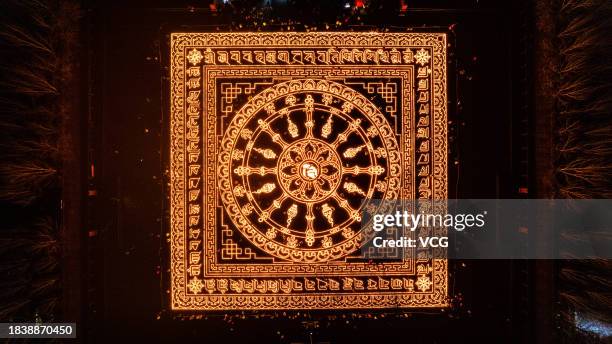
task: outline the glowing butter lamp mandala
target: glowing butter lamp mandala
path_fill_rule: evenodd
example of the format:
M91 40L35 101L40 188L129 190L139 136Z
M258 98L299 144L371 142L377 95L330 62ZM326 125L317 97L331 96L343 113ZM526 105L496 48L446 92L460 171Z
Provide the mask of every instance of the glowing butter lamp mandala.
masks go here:
M377 206L370 200L423 199L445 199L447 194L446 127L446 35L437 33L174 33L171 37L171 307L176 310L309 309L443 307L447 305L447 260L430 258L415 249L409 255L376 264L362 258L362 211Z

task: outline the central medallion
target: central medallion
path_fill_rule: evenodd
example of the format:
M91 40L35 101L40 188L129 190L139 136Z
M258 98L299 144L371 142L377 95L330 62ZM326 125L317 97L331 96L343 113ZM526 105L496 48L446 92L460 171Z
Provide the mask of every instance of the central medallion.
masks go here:
M319 173L319 169L316 163L308 161L301 164L300 175L304 180L310 181L314 180L318 177Z
M295 141L287 149L282 152L278 162L278 175L279 183L284 190L291 197L298 201L305 202L316 202L321 201L329 197L339 186L341 179L342 171L340 158L329 144L320 140L312 138Z

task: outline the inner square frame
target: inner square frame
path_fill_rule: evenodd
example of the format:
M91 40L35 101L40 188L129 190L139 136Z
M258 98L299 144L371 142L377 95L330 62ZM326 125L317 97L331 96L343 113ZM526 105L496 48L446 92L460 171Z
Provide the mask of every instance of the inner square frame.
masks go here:
M218 103L217 79L230 76L238 79L267 78L271 80L267 88L294 80L325 80L342 84L349 77L402 79L402 102L396 110L401 112L401 154L407 156L402 167L402 198L447 199L447 104L446 33L382 33L326 32L319 33L171 33L171 126L170 130L171 190L171 273L171 308L175 310L354 309L443 307L448 305L448 267L446 259L412 259L407 261L373 264L335 260L330 262L300 263L279 260L269 263L219 264L217 260L218 240L223 231L218 210L224 204L219 199L217 178L218 152L214 150L223 134L217 132ZM262 88L252 91L251 97L262 92ZM429 106L428 111L419 108L423 103ZM242 234L235 230L231 234L236 237ZM228 111L229 116L240 109Z

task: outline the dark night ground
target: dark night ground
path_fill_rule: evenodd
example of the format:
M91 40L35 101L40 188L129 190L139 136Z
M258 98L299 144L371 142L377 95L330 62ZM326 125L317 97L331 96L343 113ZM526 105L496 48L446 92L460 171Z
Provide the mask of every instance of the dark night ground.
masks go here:
M276 313L282 319L266 320L249 318L228 323L221 316L210 316L208 321L175 321L168 312L162 312L160 321L155 317L166 304L166 278L157 274L160 253L166 255L164 235L168 231L166 198L161 197L166 190L168 116L166 71L168 58L167 33L179 28L183 30L226 30L228 21L224 14L211 16L206 9L191 14L183 7L168 9L169 1L152 8L106 7L101 2L92 5L90 24L93 45L90 49L93 84L92 114L94 124L91 132L96 176L91 185L99 192L93 203L90 226L102 233L91 240L93 284L92 302L95 310L87 325L94 334L113 337L121 333L146 331L148 338L189 338L199 336L217 341L228 338L243 342L278 342L281 334L285 340L303 341L308 338L301 319L283 320L283 313ZM465 122L452 144L452 157L461 161L456 170L451 161L451 194L464 198L508 198L516 196L518 179L517 155L512 155L512 72L517 52L513 48L513 32L517 32L516 14L506 5L489 5L457 7L450 4L451 10L418 12L401 17L391 14L363 16L375 26L419 26L424 23L448 31L449 25L456 23L457 48L451 48L455 55L451 60L459 66L458 88L461 111L454 111L455 105L451 104L450 120ZM520 264L498 261L460 264L453 267L452 292L463 294L464 304L450 313L416 314L410 319L398 319L390 315L383 320L352 319L349 311L349 320L329 320L328 314L309 313L322 325L312 334L315 341L352 341L411 338L450 340L457 337L520 338L528 320L521 297L520 279ZM322 5L320 19L328 12L331 22L333 8L325 9ZM310 16L289 11L289 15L302 19ZM450 74L451 90L455 85L454 74Z
M39 0L0 0L0 207L3 223L0 232L0 321L74 321L81 342L121 342L126 336L150 341L261 342L267 343L414 342L474 342L607 343L612 322L612 259L578 259L450 262L450 293L453 307L443 312L304 312L176 314L168 311L168 128L169 124L168 33L176 31L275 31L282 30L379 31L435 30L449 33L449 198L612 198L612 36L612 3L608 0L464 0L448 1L352 0L345 9L346 0L234 0L226 7L223 0L169 1ZM597 229L544 227L521 229L526 243L543 252L557 246L562 257L577 253L562 246L596 238L601 245L612 244L612 236ZM595 328L585 329L592 320L601 322Z

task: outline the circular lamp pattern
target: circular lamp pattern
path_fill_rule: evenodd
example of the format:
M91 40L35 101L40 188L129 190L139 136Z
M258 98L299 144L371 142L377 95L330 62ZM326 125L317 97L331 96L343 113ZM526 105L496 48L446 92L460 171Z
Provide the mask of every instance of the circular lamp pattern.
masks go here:
M305 263L324 262L344 257L359 249L362 239L362 213L365 207L373 207L372 199L398 199L400 189L400 154L394 131L378 108L357 91L329 80L301 79L280 83L262 91L236 112L223 135L219 156L219 184L221 199L228 216L239 231L258 248L282 260Z

